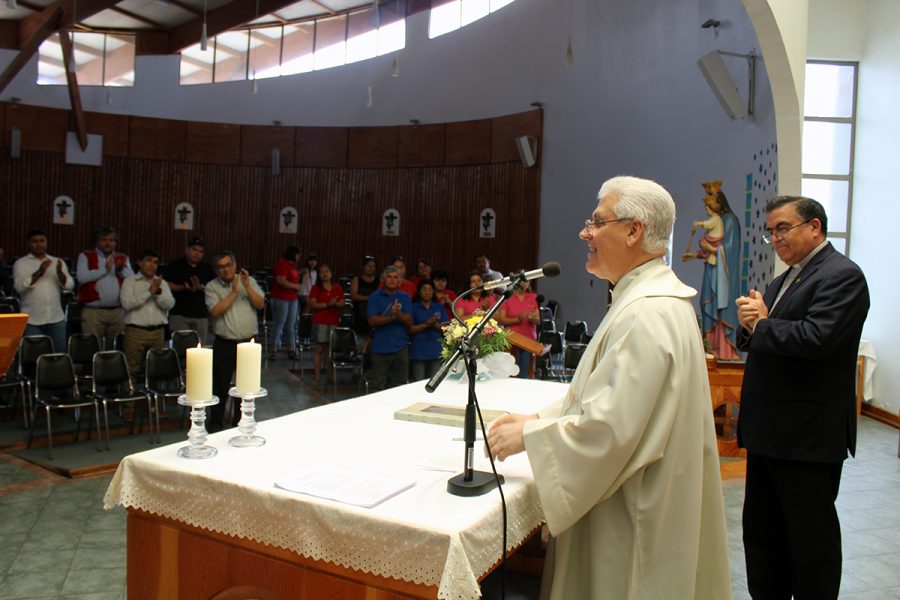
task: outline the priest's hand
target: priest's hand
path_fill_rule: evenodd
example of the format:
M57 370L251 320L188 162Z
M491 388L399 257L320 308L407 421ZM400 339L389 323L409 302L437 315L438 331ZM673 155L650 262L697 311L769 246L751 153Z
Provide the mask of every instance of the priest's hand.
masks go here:
M745 296L739 297L736 301L738 309L738 320L740 325L752 333L758 321L767 318L768 314L768 309L764 302L761 294L756 290L750 290L749 297Z
M523 427L526 421L537 419L537 414L528 415L512 414L506 414L494 421L488 433L486 452L490 451L496 459L502 461L514 454L524 451Z

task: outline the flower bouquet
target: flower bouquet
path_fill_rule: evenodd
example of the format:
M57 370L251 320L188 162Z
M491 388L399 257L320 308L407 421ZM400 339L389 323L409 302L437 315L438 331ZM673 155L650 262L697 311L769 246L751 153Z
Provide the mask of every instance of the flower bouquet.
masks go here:
M494 319L490 319L484 327L481 334L477 339L477 350L476 354L479 378L484 379L490 377L508 377L518 373L518 368L512 355L506 352L510 347L507 330L502 329ZM454 353L461 339L476 325L485 318L483 313L477 312L465 320L465 326L455 320L444 326L442 340L442 358L446 359ZM464 361L460 360L451 368L451 373L460 376L465 373Z

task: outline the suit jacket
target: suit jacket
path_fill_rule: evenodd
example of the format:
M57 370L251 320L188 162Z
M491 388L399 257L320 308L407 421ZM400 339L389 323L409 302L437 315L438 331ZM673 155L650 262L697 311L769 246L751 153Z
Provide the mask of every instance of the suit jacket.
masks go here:
M856 432L855 381L858 346L869 305L869 295L865 277L858 266L833 248L829 243L803 268L766 319L759 321L752 336L741 327L738 337L738 349L749 352L745 368L738 425L738 443L752 453L767 457L814 462L840 462L855 452ZM763 297L766 305L771 307L787 273L773 280Z

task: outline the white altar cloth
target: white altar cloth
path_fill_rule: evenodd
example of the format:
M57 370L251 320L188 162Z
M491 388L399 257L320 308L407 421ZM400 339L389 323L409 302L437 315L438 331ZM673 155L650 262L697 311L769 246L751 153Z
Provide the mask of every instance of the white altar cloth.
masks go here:
M237 429L210 435L208 443L220 451L217 457L203 460L180 459L175 452L187 443L175 444L128 456L121 462L104 498L107 509L119 504L223 534L289 550L303 556L378 575L437 587L439 599L471 599L480 595L478 581L500 557L502 518L499 494L496 490L479 497L456 497L445 491L450 474L416 466L439 453L458 452L458 473L463 467L462 428L393 419L393 412L419 401L465 406L467 387L448 380L433 395L424 391L424 381L258 423L257 433L268 441L260 448L233 448L226 443ZM373 508L361 508L278 489L272 484L281 475L308 466L326 466L368 474L413 477L417 485ZM496 465L506 479L504 488L508 509L508 549L515 548L544 520L527 456L523 453ZM567 390L565 384L506 378L478 383L477 391L481 407L531 414L557 399Z

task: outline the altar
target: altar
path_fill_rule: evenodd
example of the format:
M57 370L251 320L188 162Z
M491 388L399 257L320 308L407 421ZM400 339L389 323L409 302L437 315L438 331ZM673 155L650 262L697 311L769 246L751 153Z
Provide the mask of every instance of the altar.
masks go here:
M394 419L395 411L419 402L465 406L467 385L449 379L432 395L424 391L424 381L259 423L258 433L268 441L260 448L232 448L226 441L236 433L235 429L211 435L208 442L220 452L214 459L186 460L175 455L180 443L125 457L106 492L105 506L124 505L128 510L128 599L171 599L228 598L228 589L255 588L261 598L422 598L467 599L479 596L479 581L497 565L501 555L502 520L499 494L496 490L479 497L458 497L446 493L446 480L463 469L462 428ZM277 489L273 482L294 471L308 466L414 480L415 486L370 509ZM525 453L496 464L506 480L504 488L508 509L508 552L521 545L543 522L543 514ZM507 378L477 384L481 408L531 413L556 400L565 392L565 384ZM453 470L436 470L448 456Z

